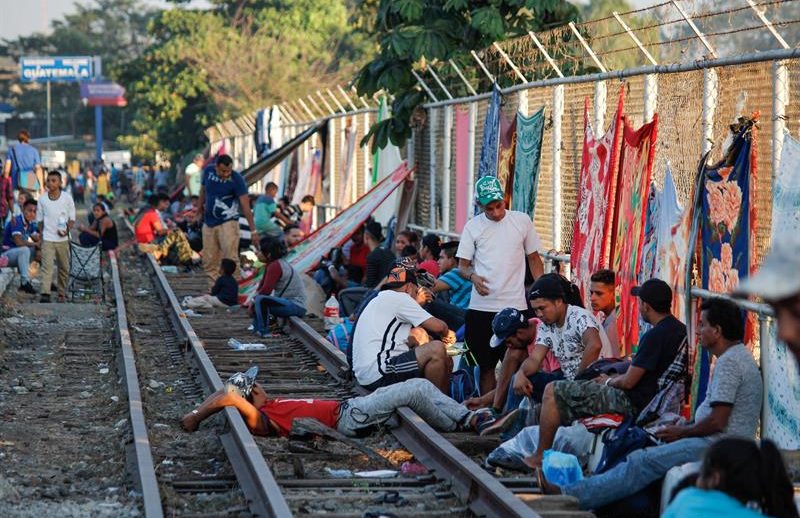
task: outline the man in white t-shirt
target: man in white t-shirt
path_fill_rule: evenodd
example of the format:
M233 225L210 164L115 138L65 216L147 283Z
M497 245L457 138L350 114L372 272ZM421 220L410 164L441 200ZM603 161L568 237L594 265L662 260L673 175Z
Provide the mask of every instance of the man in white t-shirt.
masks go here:
M192 162L186 168L184 172L185 178L185 192L187 196L199 196L200 192L202 175L202 167L204 162L204 158L202 154L196 154Z
M352 354L352 366L357 382L369 390L373 390L414 378L426 378L439 388L443 393L448 394L452 361L446 353L445 344L453 344L456 338L445 322L433 317L422 308L417 301L418 289L415 270L396 265L390 272L378 295L369 302L360 315L353 337ZM427 336L428 331L441 337L441 341L430 341Z
M476 182L476 196L478 204L483 208L483 213L469 220L464 227L456 255L459 259L459 272L462 277L470 280L473 284L469 307L465 316L465 341L470 352L469 356L480 368L480 393L485 394L493 390L496 384L495 369L498 362L502 360L504 347L492 348L489 344L492 334L492 322L496 314L504 308L510 307L523 311L528 310L525 294L525 265L526 260L534 279L543 274L543 265L538 253L541 242L529 216L521 212L506 210L503 190L497 177L485 176Z
M58 269L58 295L59 301L65 300L69 269L69 232L76 219L76 212L72 197L61 189L62 179L61 174L57 171L50 171L47 176L46 183L47 193L38 200L37 221L41 225L42 241L42 259L41 270L42 276L41 297L40 302L46 303L51 301L50 296L53 271L53 262L56 261Z

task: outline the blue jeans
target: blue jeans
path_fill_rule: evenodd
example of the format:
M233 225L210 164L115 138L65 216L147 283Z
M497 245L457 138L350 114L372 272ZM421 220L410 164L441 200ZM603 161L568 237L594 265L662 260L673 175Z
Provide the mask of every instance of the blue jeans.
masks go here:
M567 486L561 488L563 493L578 498L582 509L594 509L599 508L634 494L664 476L673 467L700 460L707 447L714 441L713 437L682 439L674 442L646 448L632 452L625 461L606 472L591 476Z
M31 248L27 246L20 247L15 247L8 250L1 255L7 257L9 261L8 266L15 266L18 268L22 284L28 283L30 282L29 273L29 266L31 258Z
M272 296L258 295L254 301L254 309L255 315L253 322L254 331L259 334L265 334L269 332L269 322L270 314L279 317L285 317L296 316L301 317L306 314L306 309L287 299Z
M532 400L537 403L542 403L543 393L545 388L548 383L565 379L561 370L549 373L539 372L527 377L533 385L532 394ZM504 412L508 412L517 408L522 400L523 396L515 394L513 390L514 377L512 377L510 384Z

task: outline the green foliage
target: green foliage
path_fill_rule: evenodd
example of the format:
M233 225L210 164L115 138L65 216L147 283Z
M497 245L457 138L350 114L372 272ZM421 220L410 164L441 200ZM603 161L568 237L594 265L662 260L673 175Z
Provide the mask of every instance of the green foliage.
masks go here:
M360 69L354 81L360 95L372 96L380 91L392 96L392 117L384 120L372 127L364 140L372 140L372 148L384 147L389 141L399 145L405 142L411 135L410 121L414 112L426 99L411 72L430 61L452 59L461 62L471 50L479 50L499 41L525 34L529 30L538 31L577 20L578 11L571 3L561 0L415 0L372 0L360 4L362 15L368 9L376 16L371 26L380 48L380 54Z
M216 8L208 11L173 9L162 12L149 27L155 42L142 57L130 66L126 79L136 106L135 133L123 140L138 153L151 153L158 145L171 156L179 156L196 148L203 139L203 129L216 122L238 116L266 106L313 93L323 85L348 80L356 70L353 64L372 46L364 34L348 27L348 11L343 1L289 0L278 1L250 0L228 1L212 1Z
M142 5L138 0L97 0L91 4L75 6L75 12L65 15L63 19L51 23L52 32L46 35L38 33L4 42L0 52L16 59L28 55L96 55L102 57L104 76L118 81L124 63L141 55L142 51L151 41L147 34L147 25L156 12ZM53 134L92 134L94 125L93 109L84 107L79 98L77 85L68 83L52 83L53 113ZM18 112L32 112L44 119L46 108L46 97L44 85L34 83L21 83L18 77L0 82L0 98L16 107ZM130 120L131 109L116 109L104 111L104 123L107 138L114 138L126 130L125 120Z

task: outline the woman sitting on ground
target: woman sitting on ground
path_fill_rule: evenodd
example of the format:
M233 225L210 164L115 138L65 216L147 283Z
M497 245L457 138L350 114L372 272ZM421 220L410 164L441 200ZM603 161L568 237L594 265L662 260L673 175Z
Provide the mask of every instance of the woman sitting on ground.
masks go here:
M258 253L259 259L265 264L265 271L252 305L250 309L253 316L253 327L256 334L262 336L269 336L270 315L278 317L303 316L306 312L306 297L304 283L300 272L284 259L287 253L287 247L282 239L267 236L261 239Z
M793 500L793 489L780 453L772 441L764 440L759 444L751 440L736 438L724 438L710 446L705 455L696 485L680 492L664 513L664 518L675 518L709 516L725 516L731 518L753 518L763 516L779 518L798 518L798 513Z
M115 250L118 246L118 237L116 225L108 213L104 203L100 202L93 205L92 212L95 218L89 226L79 225L80 234L79 239L82 246L91 247L96 246L99 242L103 251Z

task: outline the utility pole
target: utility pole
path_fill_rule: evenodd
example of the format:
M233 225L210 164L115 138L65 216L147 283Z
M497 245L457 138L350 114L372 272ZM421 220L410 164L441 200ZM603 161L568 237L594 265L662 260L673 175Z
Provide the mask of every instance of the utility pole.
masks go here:
M96 155L96 160L99 165L102 160L103 148L103 131L102 110L102 106L95 106L95 123ZM102 60L100 56L94 56L94 79L98 80L102 78Z

